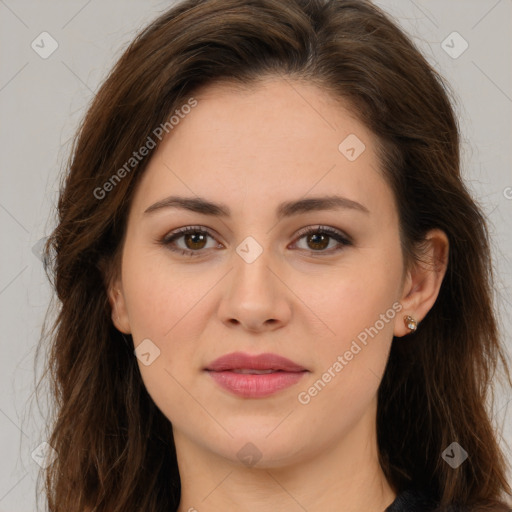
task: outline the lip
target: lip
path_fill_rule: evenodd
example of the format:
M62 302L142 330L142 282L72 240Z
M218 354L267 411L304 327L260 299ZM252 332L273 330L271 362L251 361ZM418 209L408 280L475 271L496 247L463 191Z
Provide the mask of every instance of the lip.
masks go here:
M308 370L296 363L284 357L271 353L252 355L240 352L234 352L220 357L212 362L204 369L214 380L218 385L236 395L246 398L258 398L268 396L293 385L301 379ZM265 371L268 373L247 373L252 371L259 372Z
M220 357L211 362L205 369L212 371L220 371L240 369L269 370L269 369L290 372L299 372L307 370L298 364L282 356L272 353L264 353L256 355L247 354L242 352L233 352Z

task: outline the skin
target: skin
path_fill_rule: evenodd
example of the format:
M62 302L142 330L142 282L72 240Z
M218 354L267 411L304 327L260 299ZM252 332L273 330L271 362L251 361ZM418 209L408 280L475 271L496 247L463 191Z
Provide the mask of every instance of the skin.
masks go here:
M172 424L182 484L179 512L309 510L382 511L397 497L378 463L376 428L377 393L393 339L409 333L402 316L411 314L419 323L435 302L446 268L448 241L444 233L436 229L428 233L430 266L415 266L406 271L400 247L398 216L394 197L380 171L375 149L375 136L328 93L312 84L272 77L244 91L224 83L209 86L193 95L199 104L175 127L155 151L135 193L130 210L119 272L108 287L113 320L119 331L132 334L135 347L148 338L161 352L148 366L138 363L148 393ZM235 351L251 353L273 352L285 356L309 370L300 382L267 398L240 398L219 387L202 369L219 356ZM298 394L309 389L365 329L373 325L395 304L404 308L385 324L330 382L305 405L298 400ZM364 205L370 212L348 209L306 212L277 221L275 208L283 201L338 194ZM171 195L203 198L229 206L232 216L225 219L171 207L143 213L149 206ZM182 235L173 246L202 253L194 258L174 252L157 241L183 226L201 226L213 233L201 242ZM331 226L352 238L354 244L343 246L331 237L319 242L310 236L296 236L303 227ZM365 150L352 162L337 147L351 133L365 143ZM248 235L254 238L264 252L250 264L235 251ZM249 441L260 458L252 467L240 460L236 453Z

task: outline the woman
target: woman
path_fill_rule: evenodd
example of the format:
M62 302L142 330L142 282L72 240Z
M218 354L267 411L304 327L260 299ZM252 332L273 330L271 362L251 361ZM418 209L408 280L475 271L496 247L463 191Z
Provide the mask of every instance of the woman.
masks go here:
M47 245L61 310L52 335L50 367L58 411L48 443L59 453L46 475L50 511L200 511L335 510L358 511L508 510L506 468L485 404L498 362L511 382L492 307L492 278L486 221L461 180L458 130L444 82L395 24L370 2L359 0L187 0L168 10L135 38L97 94L77 135L58 206L59 222Z

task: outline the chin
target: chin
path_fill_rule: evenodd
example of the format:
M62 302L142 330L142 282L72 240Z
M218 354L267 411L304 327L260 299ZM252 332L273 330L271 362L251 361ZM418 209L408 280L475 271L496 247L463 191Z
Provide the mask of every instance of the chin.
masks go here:
M237 435L222 446L211 446L212 451L216 452L223 457L237 464L245 465L249 468L256 468L260 469L284 467L299 462L304 455L304 447L300 443L301 435L294 436L285 432L281 432L280 435L268 435L266 430L254 434L254 428L248 428L245 436L243 429L237 430Z

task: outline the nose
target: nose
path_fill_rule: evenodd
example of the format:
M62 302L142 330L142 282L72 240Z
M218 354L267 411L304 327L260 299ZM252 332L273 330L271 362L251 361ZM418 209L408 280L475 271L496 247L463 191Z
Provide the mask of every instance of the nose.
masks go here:
M239 326L251 332L263 332L279 329L288 323L291 316L290 291L279 275L279 268L270 256L270 250L265 249L254 261L235 254L233 258L234 262L234 267L227 277L219 309L220 319L229 327Z

